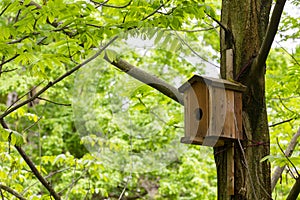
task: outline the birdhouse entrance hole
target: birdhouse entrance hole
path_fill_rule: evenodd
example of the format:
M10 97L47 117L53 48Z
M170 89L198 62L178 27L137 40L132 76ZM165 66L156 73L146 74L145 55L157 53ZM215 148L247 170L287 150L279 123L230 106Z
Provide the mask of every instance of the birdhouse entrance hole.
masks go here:
M203 112L201 108L197 108L195 111L196 118L199 122L201 120L203 116Z

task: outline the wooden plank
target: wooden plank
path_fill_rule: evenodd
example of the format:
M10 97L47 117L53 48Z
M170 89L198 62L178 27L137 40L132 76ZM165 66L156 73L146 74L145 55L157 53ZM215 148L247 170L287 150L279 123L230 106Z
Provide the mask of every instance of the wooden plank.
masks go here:
M234 100L234 91L227 90L226 93L226 115L224 124L222 134L223 137L234 138L235 138L235 118L234 113L235 115L234 109L234 105L235 101Z
M233 81L233 49L227 49L226 52L226 79L229 79L227 80L232 79Z
M232 147L228 148L227 153L227 191L228 195L234 195L234 143L232 143Z
M243 139L242 124L242 93L235 92L235 97L234 95L235 102L234 107L235 105L234 112L235 110L236 126L236 138L237 138L241 140Z
M209 132L208 136L218 136L218 137L222 135L222 130L224 125L226 113L226 93L224 88L209 87L210 97L210 115L211 113L210 118Z
M188 91L184 93L184 123L185 137L190 137L190 131L191 133L190 126L190 116L189 118L190 112L190 106L187 105L190 105L190 92Z
M235 133L236 128L235 123L235 100L234 91L230 91L228 90L226 94L227 94L227 107L226 118L224 126L224 135L227 136L235 138L236 134ZM229 196L234 194L234 142L232 142L232 146L228 148L227 153L227 192ZM227 49L226 52L226 79L232 79L233 81L233 49Z
M218 138L210 138L212 137L204 138L197 138L199 137L192 138L186 137L182 137L181 139L181 143L190 144L200 145L212 147L217 147L224 146L224 140L218 140Z

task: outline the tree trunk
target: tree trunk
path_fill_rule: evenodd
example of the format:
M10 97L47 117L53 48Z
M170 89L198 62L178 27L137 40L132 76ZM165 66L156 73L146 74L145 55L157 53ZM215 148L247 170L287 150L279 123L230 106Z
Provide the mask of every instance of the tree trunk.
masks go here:
M260 199L258 200L271 199L271 190L270 167L269 162L259 162L262 158L269 154L270 144L265 99L265 84L264 73L255 74L256 77L250 77L249 73L249 69L253 60L258 53L265 35L269 19L270 9L272 0L222 0L222 6L221 23L224 27L221 31L221 74L222 78L226 78L226 49L233 49L233 78L247 86L247 90L243 95L243 127L244 141L234 141L234 195L228 195L228 191L227 170L227 158L228 150L232 144L228 144L224 147L215 148L215 159L217 168L218 182L218 200L226 199L251 200Z

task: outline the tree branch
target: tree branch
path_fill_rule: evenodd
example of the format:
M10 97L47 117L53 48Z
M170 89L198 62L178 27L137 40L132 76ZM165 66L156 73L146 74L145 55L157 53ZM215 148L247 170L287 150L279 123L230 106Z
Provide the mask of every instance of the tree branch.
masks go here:
M286 123L291 121L297 119L296 117L292 118L291 118L277 123L269 125L269 127L273 127Z
M91 0L92 3L97 4L96 8L103 6L104 7L114 8L119 9L128 7L132 2L134 0L130 0L127 4L121 6L111 5L107 4L109 0L107 0L101 3L99 3L93 0Z
M300 178L299 176L296 180L296 181L291 190L289 193L289 194L286 200L297 200L297 198L300 192Z
M15 147L19 153L25 161L30 168L33 173L37 178L44 186L54 198L55 200L59 200L61 199L60 197L55 191L52 187L50 183L42 176L35 166L35 165L31 160L20 146L15 145ZM1 124L3 128L7 129L9 128L5 121L2 119L0 119L1 120Z
M167 4L170 0L168 0L164 3L163 3L151 13L142 19L143 22L145 20L152 16L160 10L158 9L160 9Z
M298 177L300 177L300 175L295 165L290 159L289 157L291 156L286 155L279 143L278 138L276 138L277 142L277 144L280 150L287 160L291 165L295 171ZM295 176L294 177L295 179Z
M1 61L0 67L1 67L7 63L13 60L19 56L21 54L17 54L15 55L11 58L9 58L9 59L2 62Z
M0 184L0 189L2 189L18 198L18 199L22 200L26 200L26 198L25 198L20 194L14 190L7 186Z
M37 99L45 101L56 105L67 106L71 106L71 104L61 103L55 102L51 100L40 97L37 97Z
M269 53L276 34L278 29L279 24L283 10L286 0L277 0L275 5L273 11L270 21L268 25L265 37L259 51L258 55L254 60L251 67L250 76L254 78L256 74L263 74L264 72L265 63L267 59Z
M12 107L6 111L1 115L0 116L0 120L7 116L9 114L21 107L34 100L46 91L51 87L57 83L61 81L65 78L69 76L76 71L88 63L96 58L111 44L117 39L117 36L116 36L113 38L104 46L92 56L89 58L65 73L52 82L50 82L44 87L40 90L34 95L30 98Z
M300 136L300 127L298 130L293 136L287 148L284 153L286 155L284 156L290 157L297 144L297 140ZM281 167L278 166L276 167L272 177L271 186L271 190L273 191L278 181L278 180L281 176L284 170L286 165L285 165Z
M140 69L121 59L120 59L116 61L111 61L106 57L105 56L105 60L119 69L123 71L133 77L146 84L162 93L170 98L183 105L183 94L179 93L178 89L159 78L151 74Z

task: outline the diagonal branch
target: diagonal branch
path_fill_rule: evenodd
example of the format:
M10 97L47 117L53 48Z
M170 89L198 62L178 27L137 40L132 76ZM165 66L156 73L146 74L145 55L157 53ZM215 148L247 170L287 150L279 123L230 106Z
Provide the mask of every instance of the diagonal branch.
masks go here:
M286 155L279 143L278 137L277 139L276 137L277 144L280 150L287 160L291 165L295 171L298 177L300 177L300 175L295 165L290 159L290 157L289 159L290 155Z
M297 144L297 141L300 136L300 127L297 132L293 136L287 148L284 153L287 157L291 156L293 151L295 148ZM278 181L278 180L281 176L285 168L285 165L281 167L278 166L276 167L272 177L271 186L272 191L273 191Z
M164 3L163 3L158 7L151 13L142 19L142 21L146 20L147 19L155 14L163 7L171 0L168 0Z
M7 186L0 184L0 189L4 190L9 193L21 200L26 200L26 198L25 198L20 194L14 190Z
M270 21L267 28L266 34L261 47L260 48L258 55L254 60L253 65L252 63L250 75L251 77L255 77L256 74L263 74L264 70L265 63L267 59L269 53L276 34L278 29L279 24L283 10L286 0L277 0L275 5L273 11Z
M21 107L34 100L50 88L57 83L61 81L72 74L79 69L88 63L96 58L111 44L117 39L117 36L116 36L113 38L104 46L92 56L89 58L65 73L52 82L50 82L44 87L40 90L34 95L30 98L12 107L6 111L1 115L0 116L0 120L7 116L9 114Z
M55 200L59 200L61 199L60 197L55 191L51 185L41 174L37 169L32 161L27 155L23 149L19 146L15 145L15 147L19 153L25 161L30 168L33 173L36 177L43 185L49 192L54 198ZM9 128L5 121L2 119L0 119L0 122L3 128L7 129Z
M170 98L183 105L183 94L179 93L178 89L159 78L147 72L140 69L121 59L120 59L116 61L111 61L106 57L105 56L105 60L119 69L123 71L138 80L146 84L162 93Z
M296 180L296 181L291 190L289 193L289 194L286 200L297 200L298 195L299 197L300 189L300 178L299 176Z

